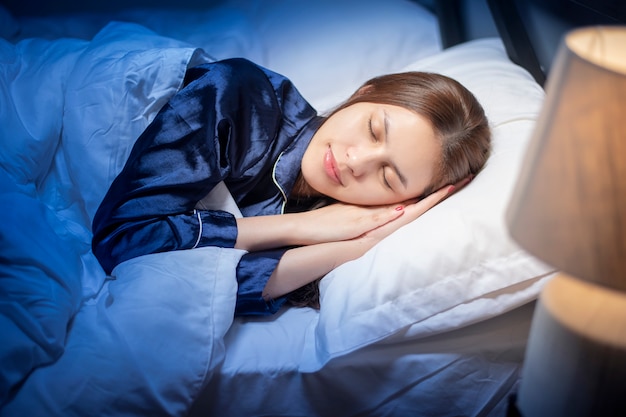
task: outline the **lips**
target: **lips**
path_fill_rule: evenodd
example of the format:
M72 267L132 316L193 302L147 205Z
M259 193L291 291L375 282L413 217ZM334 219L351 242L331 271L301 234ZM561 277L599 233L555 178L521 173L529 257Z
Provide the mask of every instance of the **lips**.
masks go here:
M323 163L325 172L330 179L337 184L342 185L342 184L337 164L331 149L330 145L324 155L324 159Z

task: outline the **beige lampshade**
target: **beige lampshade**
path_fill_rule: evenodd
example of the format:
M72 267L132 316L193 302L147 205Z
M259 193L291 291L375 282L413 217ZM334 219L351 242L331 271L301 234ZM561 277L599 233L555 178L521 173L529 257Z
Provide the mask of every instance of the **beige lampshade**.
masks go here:
M524 248L534 255L568 274L626 292L626 26L604 26L578 29L567 34L564 38L547 81L546 99L536 127L515 189L507 211L507 220L511 236Z

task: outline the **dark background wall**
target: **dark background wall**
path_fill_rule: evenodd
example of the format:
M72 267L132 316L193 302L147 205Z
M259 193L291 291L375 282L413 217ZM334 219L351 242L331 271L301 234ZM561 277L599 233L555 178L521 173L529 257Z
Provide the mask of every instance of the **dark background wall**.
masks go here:
M89 11L106 11L117 10L132 7L132 8L155 7L170 7L203 8L209 5L221 4L222 0L183 0L179 1L173 0L0 0L0 4L4 5L8 9L15 15L46 15L59 13Z

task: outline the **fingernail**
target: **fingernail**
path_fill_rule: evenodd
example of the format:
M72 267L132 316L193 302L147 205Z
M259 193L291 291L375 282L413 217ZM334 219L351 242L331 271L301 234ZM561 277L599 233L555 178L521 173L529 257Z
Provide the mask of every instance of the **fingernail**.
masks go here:
M451 194L455 189L456 187L453 185L449 186L449 187L447 191L447 194Z
M399 207L398 205L395 209L395 211L401 211L405 208L401 205Z

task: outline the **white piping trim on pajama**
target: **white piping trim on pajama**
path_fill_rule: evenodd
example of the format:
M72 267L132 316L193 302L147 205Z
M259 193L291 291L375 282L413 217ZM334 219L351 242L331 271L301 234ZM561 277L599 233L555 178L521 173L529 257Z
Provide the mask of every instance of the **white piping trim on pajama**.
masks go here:
M197 239L194 245L193 245L192 249L197 247L200 242L203 230L203 225L200 213L195 209L193 211L194 213L197 217L199 224L199 231Z
M273 182L279 190L282 196L283 200L281 207L281 214L284 214L286 206L287 200L287 196L285 192L281 186L278 182L275 176L276 172L275 173L276 169L279 159L280 160L284 153L284 151L280 153L280 154L273 166L272 171L272 180Z

